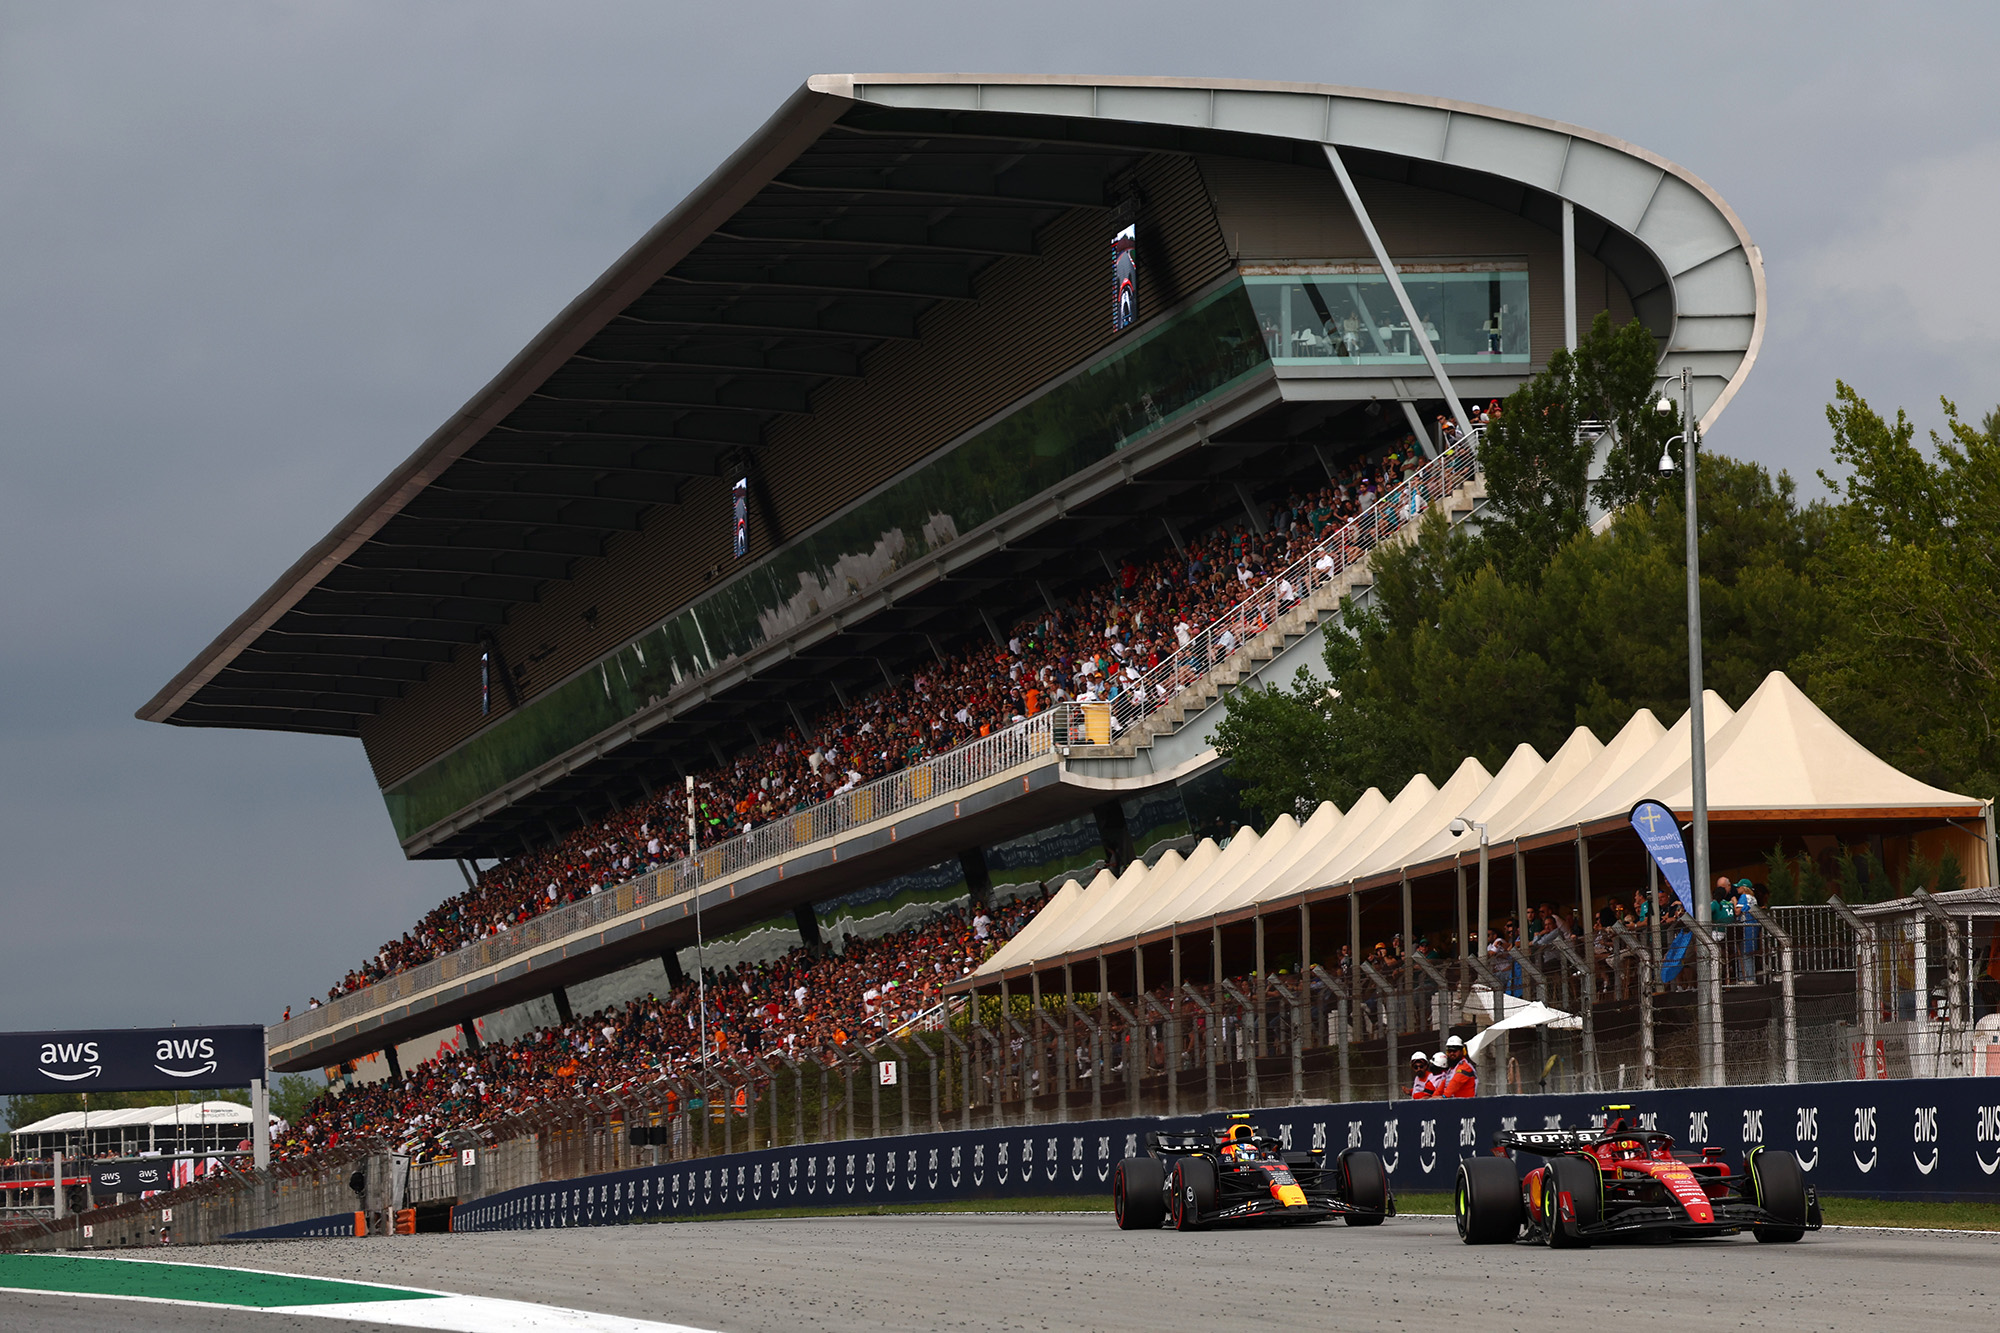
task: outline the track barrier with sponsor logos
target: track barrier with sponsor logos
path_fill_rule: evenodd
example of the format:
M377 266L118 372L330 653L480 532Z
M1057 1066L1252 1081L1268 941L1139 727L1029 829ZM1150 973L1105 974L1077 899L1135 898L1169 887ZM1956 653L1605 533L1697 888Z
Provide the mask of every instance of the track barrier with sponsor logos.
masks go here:
M1775 1085L1612 1094L1527 1095L1451 1100L1326 1104L1254 1112L1259 1129L1298 1149L1361 1147L1380 1153L1400 1192L1448 1191L1460 1158L1489 1152L1496 1131L1586 1124L1608 1103L1628 1104L1643 1126L1671 1133L1686 1147L1721 1147L1732 1161L1757 1144L1792 1150L1821 1194L1939 1200L2000 1200L2000 1080L1910 1079L1898 1081ZM1216 1117L1117 1119L913 1135L741 1153L516 1188L459 1206L452 1229L474 1231L586 1226L800 1208L942 1203L1107 1193L1115 1161L1141 1151L1146 1131L1196 1126Z

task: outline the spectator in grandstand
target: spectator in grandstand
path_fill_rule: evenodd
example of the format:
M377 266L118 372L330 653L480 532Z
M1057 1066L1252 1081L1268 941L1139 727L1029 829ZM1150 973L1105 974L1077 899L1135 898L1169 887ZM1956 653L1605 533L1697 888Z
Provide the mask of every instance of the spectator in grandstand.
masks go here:
M1159 704L1265 627L1260 617L1222 623L1206 641L1200 635L1248 594L1274 583L1278 607L1291 605L1342 566L1329 552L1309 563L1314 580L1302 588L1287 571L1396 482L1414 454L1408 449L1348 463L1312 498L1291 493L1270 505L1271 530L1258 535L1241 523L1198 536L1180 549L1124 559L1110 581L1076 593L1065 612L1044 611L1011 626L1004 648L983 639L875 696L845 702L814 719L808 736L790 728L751 751L699 775L694 796L699 844L709 846L837 796L1071 699L1116 700L1114 729ZM677 785L560 840L481 870L473 887L440 905L327 991L331 1000L686 856L687 793ZM1147 673L1185 648L1176 672L1147 689Z

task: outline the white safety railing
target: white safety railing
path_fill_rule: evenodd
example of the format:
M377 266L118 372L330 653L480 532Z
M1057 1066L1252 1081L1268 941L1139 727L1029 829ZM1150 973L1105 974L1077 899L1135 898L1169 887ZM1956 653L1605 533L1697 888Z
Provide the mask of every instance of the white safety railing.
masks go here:
M984 783L993 777L1037 760L1052 760L1059 747L1068 745L1078 706L1062 704L907 768L699 850L692 864L684 858L579 900L552 909L471 944L361 988L270 1028L269 1045L279 1049L323 1030L485 970L641 908L678 898L699 883L710 884L841 833L910 811L940 797Z
M1476 472L1479 431L1457 439L1412 476L1380 493L1375 502L1281 572L1267 580L1134 683L1113 682L1110 712L1114 734L1138 721L1198 681L1235 652L1355 565L1369 552L1418 521L1434 505L1447 499Z

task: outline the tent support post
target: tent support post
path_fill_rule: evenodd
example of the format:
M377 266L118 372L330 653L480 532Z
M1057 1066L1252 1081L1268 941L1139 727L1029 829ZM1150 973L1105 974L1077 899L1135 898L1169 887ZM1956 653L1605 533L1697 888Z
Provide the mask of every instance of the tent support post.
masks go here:
M1181 1071L1180 1027L1182 968L1181 943L1177 929L1171 936L1171 987L1169 991L1170 1006L1167 1011L1167 1113L1171 1116L1179 1116L1179 1075Z

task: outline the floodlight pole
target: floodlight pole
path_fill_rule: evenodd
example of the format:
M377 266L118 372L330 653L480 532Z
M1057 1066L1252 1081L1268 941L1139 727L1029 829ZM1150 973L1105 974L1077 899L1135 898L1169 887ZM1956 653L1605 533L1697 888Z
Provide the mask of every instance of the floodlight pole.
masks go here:
M695 776L689 773L685 779L687 811L688 857L694 896L694 911L697 927L697 983L699 1034L701 1043L701 1064L705 1069L709 1056L706 1032L705 979L704 941L700 898L701 875L697 844L697 822L695 802Z
M1678 375L1683 407L1684 482L1692 812L1690 866L1693 888L1694 930L1710 930L1711 899L1701 613L1697 507L1697 454L1699 433L1692 413L1690 368L1684 366ZM1698 1047L1702 1082L1713 1087L1722 1080L1722 1059L1719 1026L1720 980L1709 949L1700 949L1696 955Z

